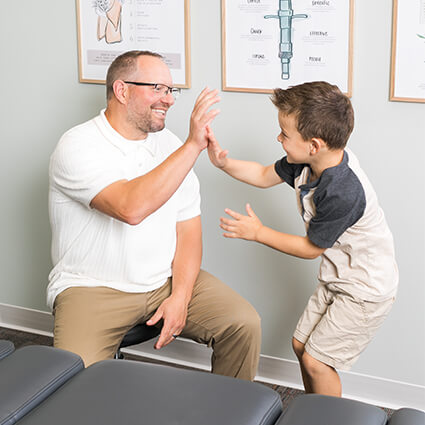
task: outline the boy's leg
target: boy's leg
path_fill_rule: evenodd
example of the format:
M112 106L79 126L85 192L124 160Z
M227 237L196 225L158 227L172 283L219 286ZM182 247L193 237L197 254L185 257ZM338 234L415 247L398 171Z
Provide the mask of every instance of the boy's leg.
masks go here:
M342 391L341 381L338 374L334 368L314 358L306 350L302 357L302 367L308 377L310 391L305 390L308 392L337 397L341 397Z
M312 391L330 395L341 395L341 385L339 377L335 369L349 370L375 334L378 328L383 322L392 306L394 300L392 299L377 303L360 300L345 293L329 291L326 287L319 288L312 297L318 299L327 304L326 310L305 343L305 351L302 357L302 364L311 382ZM294 335L296 339L299 327ZM310 301L309 305L312 309Z
M250 303L218 279L205 271L201 270L194 287L192 298L188 307L187 323L181 335L207 345L213 347L212 362L212 372L218 374L249 380L253 380L257 370L261 341L261 326L258 314Z
M341 385L339 377L334 368L330 367L324 363L314 358L305 351L305 345L316 327L326 313L327 309L333 303L332 293L326 289L326 285L319 283L314 293L310 298L304 311L300 318L293 336L292 345L299 362L302 377L306 393L318 393L326 395L341 396Z
M113 357L125 333L136 324L138 320L145 313L146 299L145 294L137 294L127 293L104 287L74 287L64 291L56 297L54 311L54 346L73 352L81 356L86 367L98 361Z
M292 346L295 353L299 362L302 378L306 394L307 393L313 393L312 384L306 370L305 369L302 362L302 358L305 351L305 344L304 344L299 341L294 337L292 339Z

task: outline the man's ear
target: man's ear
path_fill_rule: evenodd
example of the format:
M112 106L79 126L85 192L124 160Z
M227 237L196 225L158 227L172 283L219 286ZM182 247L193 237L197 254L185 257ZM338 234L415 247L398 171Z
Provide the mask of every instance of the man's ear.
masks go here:
M128 97L129 93L127 84L126 84L121 80L115 80L113 84L113 91L115 96L119 103L126 104L128 100Z
M318 138L312 138L310 142L310 153L311 155L315 155L320 152L320 150L324 148L326 145L322 139Z

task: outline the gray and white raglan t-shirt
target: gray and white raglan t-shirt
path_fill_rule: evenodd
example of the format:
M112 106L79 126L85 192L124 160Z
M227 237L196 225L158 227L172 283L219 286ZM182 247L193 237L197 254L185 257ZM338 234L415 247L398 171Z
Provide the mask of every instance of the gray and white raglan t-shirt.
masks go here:
M350 150L346 149L341 163L337 166L326 169L317 181L309 182L311 170L307 164L290 164L285 157L275 163L275 170L280 177L295 189L298 207L306 227L307 235L312 242L322 248L326 248L323 254L318 277L320 281L326 283L330 289L340 290L367 301L379 301L394 297L398 283L398 271L395 259L393 238L385 219L384 214L378 203L376 194L364 171L360 167L358 160Z

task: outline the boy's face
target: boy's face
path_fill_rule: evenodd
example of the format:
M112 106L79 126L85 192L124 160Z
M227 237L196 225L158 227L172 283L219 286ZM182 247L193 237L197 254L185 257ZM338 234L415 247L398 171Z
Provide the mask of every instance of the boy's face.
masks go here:
M310 151L311 147L309 141L305 141L296 128L296 120L295 115L285 115L279 111L278 118L281 131L277 138L278 142L280 142L287 155L287 159L288 163L309 163Z

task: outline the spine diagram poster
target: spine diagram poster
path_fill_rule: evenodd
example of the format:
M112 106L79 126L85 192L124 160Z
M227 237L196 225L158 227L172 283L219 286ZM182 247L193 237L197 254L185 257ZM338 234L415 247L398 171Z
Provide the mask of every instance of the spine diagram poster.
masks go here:
M419 102L425 102L425 0L394 0L393 5L393 26L391 80L390 99L396 101Z
M116 56L128 50L150 50L161 54L170 68L174 83L178 87L190 87L190 63L189 0L76 0L77 10L79 65L79 77L81 82L98 83L105 83L107 69Z
M353 0L222 0L222 12L223 90L270 93L276 87L285 88L289 86L309 81L324 80L337 85L344 93L351 95Z

